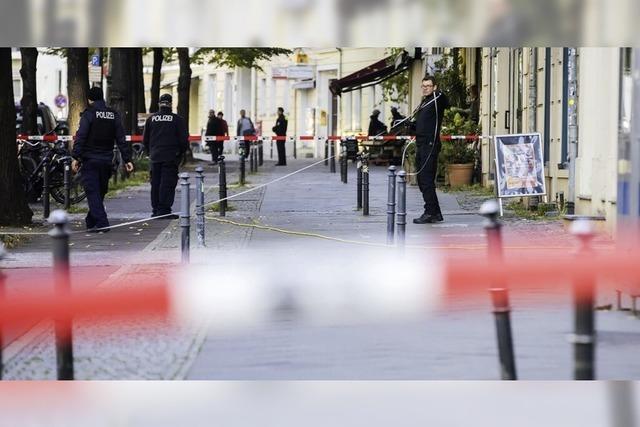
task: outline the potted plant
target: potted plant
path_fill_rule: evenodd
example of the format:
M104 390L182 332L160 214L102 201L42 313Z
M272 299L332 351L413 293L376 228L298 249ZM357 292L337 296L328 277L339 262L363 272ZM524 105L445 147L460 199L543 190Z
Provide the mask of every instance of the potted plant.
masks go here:
M471 184L475 158L475 152L469 140L461 139L455 139L451 140L442 140L442 148L439 157L439 172L444 174L446 181L452 187L457 187ZM477 125L470 120L465 119L463 116L454 110L447 110L445 115L442 132L442 135L464 135L475 134L479 131Z

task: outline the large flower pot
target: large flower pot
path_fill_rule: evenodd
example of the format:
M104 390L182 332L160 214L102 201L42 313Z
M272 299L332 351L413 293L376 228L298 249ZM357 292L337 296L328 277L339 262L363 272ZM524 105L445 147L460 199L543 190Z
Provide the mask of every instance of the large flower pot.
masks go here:
M474 164L472 163L468 163L466 164L451 164L447 165L448 182L451 187L458 187L466 185L470 185L472 177Z

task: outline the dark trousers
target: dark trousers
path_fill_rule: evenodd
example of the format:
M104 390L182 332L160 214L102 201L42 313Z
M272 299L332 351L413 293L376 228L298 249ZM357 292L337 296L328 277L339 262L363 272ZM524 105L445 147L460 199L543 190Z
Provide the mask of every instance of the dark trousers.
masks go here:
M223 151L224 141L213 141L208 144L211 154L212 162L217 162L219 157L222 155Z
M418 185L423 197L425 213L429 215L440 215L441 212L436 192L435 178L436 180L438 156L441 146L439 142L434 145L425 139L421 140L419 137L416 142L417 146L416 155L416 170L419 171L417 178Z
M175 197L175 191L178 180L178 169L179 159L165 162L153 162L151 165L151 202L153 215L163 215L171 213Z
M104 198L108 190L108 186L112 171L112 164L96 160L88 159L83 161L82 166L82 183L86 194L89 211L85 219L86 227L89 228L99 227L100 228L109 226L107 215L104 206Z
M285 165L286 165L285 141L282 141L278 140L277 142L276 140L278 159L278 164Z

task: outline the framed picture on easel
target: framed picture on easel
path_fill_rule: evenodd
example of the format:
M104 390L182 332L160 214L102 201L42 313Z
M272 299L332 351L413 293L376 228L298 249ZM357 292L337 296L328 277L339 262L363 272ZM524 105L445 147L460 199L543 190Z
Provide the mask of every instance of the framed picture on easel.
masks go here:
M541 196L546 195L546 191L544 175L544 163L540 133L496 135L494 139L496 158L496 181L497 193L500 204L501 216L502 214L502 199L512 197Z

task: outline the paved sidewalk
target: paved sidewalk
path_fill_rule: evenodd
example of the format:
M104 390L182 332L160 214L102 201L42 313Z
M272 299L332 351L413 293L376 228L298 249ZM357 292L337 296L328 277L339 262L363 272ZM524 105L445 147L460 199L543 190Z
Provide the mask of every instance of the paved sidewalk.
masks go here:
M222 334L202 323L185 326L155 322L113 321L97 324L86 322L76 325L77 378L89 379L498 379L498 368L493 321L488 299L482 303L462 304L415 321L341 326L313 326L297 321L275 321L252 331ZM341 183L339 173L333 174L321 163L288 178L230 199L231 209L223 220L241 224L255 224L379 245L386 243L386 167L371 167L371 216L365 217L356 209L355 168L350 164L348 185ZM554 304L545 303L546 293L534 290L529 294L513 295L513 317L518 371L523 379L569 379L571 375L571 348L565 338L571 329L570 297L565 292L555 296ZM250 271L252 260L269 260L275 272L289 268L277 262L280 255L317 247L314 260L323 268L323 253L344 250L345 256L367 247L221 222L217 212L207 211L205 247L198 247L193 215L191 233L191 263L223 267L227 259L243 259ZM102 237L113 240L118 253L111 255L106 243L93 249L73 246L72 264L105 265L102 274L111 279L87 286L113 286L121 275L145 278L173 273L179 266L181 231L177 221L152 221L147 228L108 233ZM410 221L422 212L421 196L416 186L407 186L407 245L434 247L468 245L476 251L484 251L483 219L474 212L462 210L454 193L438 193L446 222L432 225L415 225ZM631 363L629 350L640 342L640 324L625 313L598 312L598 378L640 378L640 368ZM55 371L51 330L46 324L36 333L9 349L5 377L19 379L53 378ZM262 185L313 163L311 159L288 159L288 167L276 167L267 159L257 174L247 174L248 188L230 187L230 195ZM145 217L147 188L142 187L108 203L112 218ZM26 248L15 251L14 266L37 259L43 266L50 262L49 253ZM206 202L218 200L217 166L205 165ZM505 225L505 240L530 235L531 225L516 222ZM237 164L230 161L228 183L237 182ZM545 234L558 234L558 225L549 223ZM215 274L209 278L211 286L217 285ZM118 215L118 202L124 211ZM119 239L132 242L124 246Z

